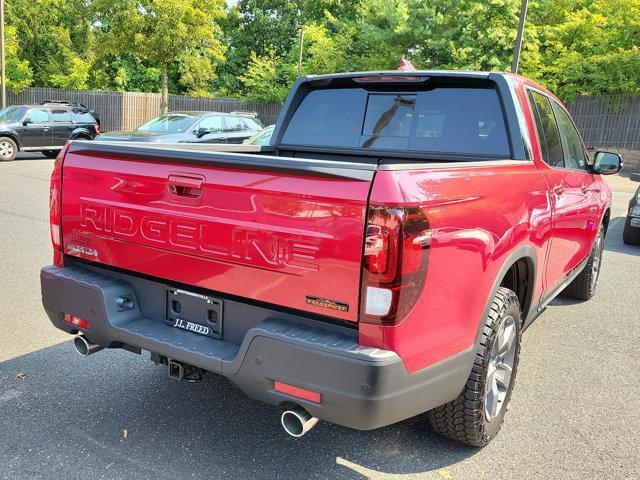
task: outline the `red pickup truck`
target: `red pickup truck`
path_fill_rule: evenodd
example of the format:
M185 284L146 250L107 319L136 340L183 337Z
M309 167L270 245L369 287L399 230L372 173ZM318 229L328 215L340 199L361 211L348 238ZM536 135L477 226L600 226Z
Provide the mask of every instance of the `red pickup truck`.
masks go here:
M207 371L225 376L249 396L284 408L281 421L288 433L300 437L320 419L358 429L374 429L426 412L435 431L467 444L483 447L499 431L514 384L522 332L560 292L585 301L594 295L610 213L611 194L600 175L619 172L621 157L601 151L591 160L566 109L550 92L522 77L499 73L419 71L396 71L315 76L299 79L288 97L269 146L150 145L72 141L56 160L51 182L50 215L55 264L41 271L42 300L53 325L74 335L77 351L86 356L107 347L141 353L144 349L176 379L197 380Z

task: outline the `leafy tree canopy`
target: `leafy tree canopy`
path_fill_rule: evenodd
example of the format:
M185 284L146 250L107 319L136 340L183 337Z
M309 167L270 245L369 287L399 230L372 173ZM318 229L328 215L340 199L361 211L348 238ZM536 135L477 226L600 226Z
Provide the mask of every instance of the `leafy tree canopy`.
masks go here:
M17 89L32 85L79 89L87 88L162 92L165 103L169 92L178 94L239 96L265 100L282 100L297 75L299 29L304 28L305 35L302 68L304 74L397 68L400 58L408 58L420 69L509 70L521 2L512 0L240 0L231 8L222 0L13 0L7 2L7 67L9 87ZM584 94L640 94L640 0L531 0L519 70L567 99Z

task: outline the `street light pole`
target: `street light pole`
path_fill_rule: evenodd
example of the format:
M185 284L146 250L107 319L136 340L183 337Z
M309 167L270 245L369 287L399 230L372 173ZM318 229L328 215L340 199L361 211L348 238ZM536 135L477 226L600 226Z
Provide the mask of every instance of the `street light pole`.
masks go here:
M519 23L514 52L514 56L511 68L511 73L517 73L520 56L521 46L522 46L523 36L526 20L527 10L528 4L528 0L522 0Z
M2 109L6 108L6 82L5 59L5 35L4 28L5 24L4 15L4 0L0 0L0 73L1 93L1 97Z
M298 67L297 74L298 78L301 77L302 63L303 54L304 40L304 26L303 24L300 28L299 49L298 63Z

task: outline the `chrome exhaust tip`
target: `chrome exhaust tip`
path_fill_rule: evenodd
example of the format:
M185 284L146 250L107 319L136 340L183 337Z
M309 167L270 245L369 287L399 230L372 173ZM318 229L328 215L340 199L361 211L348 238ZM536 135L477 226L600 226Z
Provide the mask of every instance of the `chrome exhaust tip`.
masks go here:
M89 341L82 335L79 335L74 338L74 346L77 352L82 356L87 356L100 351L105 347L93 343Z
M281 423L285 431L290 435L297 438L301 437L315 426L318 422L318 418L314 417L302 407L299 407L294 409L283 412L281 419Z

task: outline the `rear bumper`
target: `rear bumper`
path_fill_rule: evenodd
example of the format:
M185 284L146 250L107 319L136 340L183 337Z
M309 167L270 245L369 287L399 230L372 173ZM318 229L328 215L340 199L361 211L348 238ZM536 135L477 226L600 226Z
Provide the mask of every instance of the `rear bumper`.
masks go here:
M78 267L46 267L41 272L42 299L46 311L54 326L69 333L77 333L78 328L64 321L64 312L90 321L89 329L83 333L89 340L102 346L115 348L142 349L225 376L251 397L275 405L290 401L300 404L316 417L333 423L364 430L385 426L424 412L454 399L462 389L472 367L474 352L470 349L420 372L409 374L395 352L359 346L356 336L334 329L321 328L317 321L274 314L249 328L240 344L214 339L174 328L160 321L145 317L139 307L140 295L148 294L148 289L138 289L122 275L112 276ZM274 390L275 380L319 392L322 402L316 403L294 398ZM115 298L128 295L133 301L134 309L118 312ZM163 302L165 298L153 298L157 302ZM224 322L233 322L234 318L226 318Z

